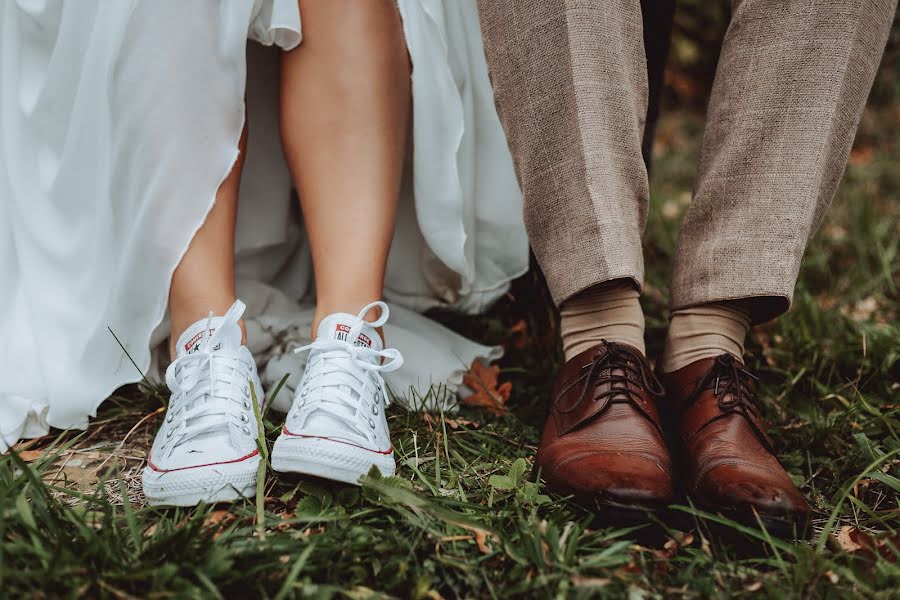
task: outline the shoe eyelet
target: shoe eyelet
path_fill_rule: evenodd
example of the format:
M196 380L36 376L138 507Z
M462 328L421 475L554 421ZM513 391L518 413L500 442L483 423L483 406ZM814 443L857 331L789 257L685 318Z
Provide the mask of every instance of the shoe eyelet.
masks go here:
M243 423L248 423L249 421L249 416L245 413L241 413L240 418Z
M174 433L175 430L173 429L169 429L166 434L166 439L171 438Z
M249 410L251 408L251 404L247 399L243 400L242 405L245 410Z
M369 426L373 429L375 429L375 422L373 419L369 418L368 420Z
M250 430L248 426L245 425L241 427L241 430L244 434L249 436L250 434Z
M371 404L371 411L373 415L378 415L379 413L378 405L377 404L373 404L372 406Z
M175 411L171 412L167 415L166 420L168 423L172 423L174 420L174 412Z

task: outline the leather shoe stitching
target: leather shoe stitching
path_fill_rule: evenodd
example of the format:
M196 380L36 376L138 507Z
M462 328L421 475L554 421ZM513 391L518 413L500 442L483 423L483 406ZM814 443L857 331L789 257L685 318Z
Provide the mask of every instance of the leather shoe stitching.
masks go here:
M697 487L704 477L705 477L718 467L725 466L737 466L748 467L768 472L777 476L787 475L786 471L781 470L781 471L755 463L744 461L725 461L723 462L717 462L714 464L703 469L694 479L693 487Z
M583 452L568 456L564 460L553 465L552 468L554 472L564 467L572 462L586 457L607 455L626 456L638 458L654 464L665 471L664 467L657 458L649 454L641 453L628 453L609 451L599 451L593 450Z

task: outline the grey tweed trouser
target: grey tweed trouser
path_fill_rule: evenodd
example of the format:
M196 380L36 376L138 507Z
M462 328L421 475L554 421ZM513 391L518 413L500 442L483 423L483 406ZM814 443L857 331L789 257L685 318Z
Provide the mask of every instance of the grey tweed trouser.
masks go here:
M732 17L722 48L709 105L693 200L683 223L675 258L671 292L672 309L718 301L753 298L753 320L766 321L789 308L806 243L820 224L841 179L862 111L888 37L897 0L733 0ZM532 246L557 304L592 285L626 277L642 286L644 269L640 242L648 214L649 184L640 149L647 111L648 88L640 0L479 0L483 37L498 111L509 141L525 201L525 220Z

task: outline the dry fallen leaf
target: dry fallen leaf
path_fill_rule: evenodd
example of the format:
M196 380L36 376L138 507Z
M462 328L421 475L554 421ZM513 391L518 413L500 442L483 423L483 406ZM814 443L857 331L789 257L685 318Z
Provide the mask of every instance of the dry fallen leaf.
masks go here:
M873 545L867 534L851 526L842 526L838 533L837 539L840 546L844 551L852 553L867 548L871 548Z
M445 419L446 424L454 430L458 429L460 426L464 426L474 428L480 427L480 423L476 421L469 420L460 418Z
M870 145L859 145L852 148L849 161L853 166L863 166L871 163L876 154L874 146Z
M679 551L682 547L689 546L693 543L695 537L691 534L686 534L675 530L665 543L662 549L656 549L648 548L647 550L658 559L656 563L656 570L661 573L665 573L671 568L672 564L671 560Z
M43 450L25 450L18 452L18 456L25 462L32 462L40 458L43 453Z
M476 428L480 427L480 423L476 421L466 419L458 417L453 418L445 417L444 416L443 421L448 427L456 431L461 426ZM427 412L422 415L424 422L430 425L435 425L440 423L440 417Z
M273 530L281 532L293 529L295 524L289 521L295 517L295 515L293 512L283 512L278 515L282 522L274 526Z
M868 560L874 560L879 556L890 562L896 562L897 552L900 548L900 534L873 536L852 526L842 526L836 537L841 549L849 553L854 553Z
M620 578L622 574L629 574L642 573L641 567L634 562L632 562L627 565L618 569L618 570L613 573L620 576Z
M476 360L468 371L463 377L463 383L473 390L473 394L462 399L462 403L468 406L484 408L496 416L503 416L509 411L506 405L512 390L512 383L506 382L498 385L498 379L500 370L498 366L487 366L483 362Z
M213 540L218 539L223 532L228 523L232 521L235 517L229 510L222 509L211 512L204 521L204 525L209 527L218 526L213 534Z
M216 510L212 512L208 515L204 521L204 525L208 526L218 524L228 519L231 514L229 510Z
M504 344L509 345L517 349L521 350L527 347L529 341L528 328L527 324L523 318L510 327L508 332L509 341Z

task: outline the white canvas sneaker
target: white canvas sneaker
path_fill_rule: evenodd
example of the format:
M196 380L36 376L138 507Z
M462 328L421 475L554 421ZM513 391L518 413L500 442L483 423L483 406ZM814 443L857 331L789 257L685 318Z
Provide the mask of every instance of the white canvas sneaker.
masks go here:
M382 340L375 329L388 321L389 308L384 302L375 302L362 309L358 315L339 313L328 316L320 323L315 342L296 351L310 351L308 362L282 431L273 448L271 465L275 471L303 473L357 485L374 464L384 476L394 475L395 461L384 411L389 402L388 390L380 373L401 368L404 359L396 349L384 349ZM380 308L382 315L374 322L364 321L364 314L376 307Z
M250 387L252 381L261 406L264 398L254 359L242 342L242 333L238 323L245 309L243 302L236 301L224 317L211 317L197 322L181 335L177 343L177 358L166 371L166 381L172 393L165 420L154 441L143 476L143 487L148 503L152 505L192 506L202 501L211 503L253 496L260 457L256 441L258 428L253 408Z

